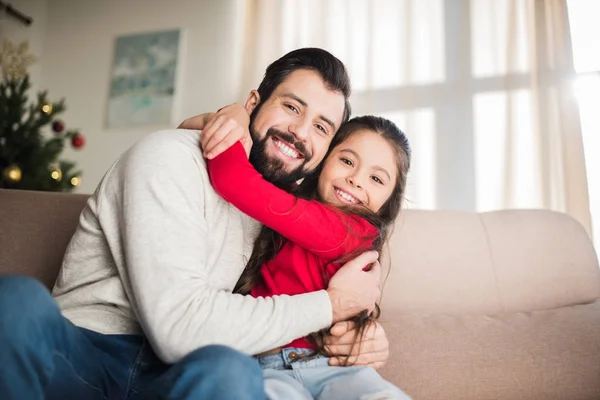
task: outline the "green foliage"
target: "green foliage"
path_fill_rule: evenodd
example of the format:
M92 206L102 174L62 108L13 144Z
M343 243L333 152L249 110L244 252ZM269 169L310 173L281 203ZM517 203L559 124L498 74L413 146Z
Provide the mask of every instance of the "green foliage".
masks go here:
M71 182L72 178L80 175L80 171L76 171L73 163L67 162L59 158L65 146L65 141L69 141L78 131L68 130L51 138L46 138L42 133L43 129L52 123L57 115L65 111L64 98L55 103L49 103L47 99L47 92L39 92L36 102L28 104L27 92L30 87L29 75L19 79L6 79L0 82L0 188L52 191L70 191L74 188ZM4 170L12 166L17 166L22 171L22 179L17 182L12 182L2 175ZM58 180L52 178L51 170L59 167L62 172L62 178ZM46 104L51 104L52 110L46 114L41 108Z

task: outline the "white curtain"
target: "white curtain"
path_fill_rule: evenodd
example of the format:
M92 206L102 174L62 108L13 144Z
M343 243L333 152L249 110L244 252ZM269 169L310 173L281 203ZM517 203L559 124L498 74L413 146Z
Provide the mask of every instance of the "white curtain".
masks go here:
M241 97L257 85L269 63L292 49L309 46L326 48L347 64L353 83L353 115L372 113L392 118L407 134L413 147L414 163L409 179L408 207L431 209L437 208L481 211L508 208L546 208L568 213L580 221L589 233L591 229L584 155L577 107L572 91L573 69L566 0L245 0L246 15Z
M566 212L580 221L591 234L590 211L582 137L577 104L573 89L575 79L566 2L562 0L512 0L500 2L493 0L476 0L472 9L474 15L484 17L479 21L482 35L474 35L475 48L487 48L486 60L480 60L481 68L473 73L485 74L485 64L505 79L504 87L497 91L476 94L474 98L475 112L475 138L478 202L483 208L546 208Z
M597 109L600 102L600 40L600 25L597 20L600 13L600 3L596 0L567 0L573 49L573 54L575 70L578 74L575 90L579 105L586 162L592 224L592 229L597 249L600 249L600 158L596 155L600 154L600 114Z

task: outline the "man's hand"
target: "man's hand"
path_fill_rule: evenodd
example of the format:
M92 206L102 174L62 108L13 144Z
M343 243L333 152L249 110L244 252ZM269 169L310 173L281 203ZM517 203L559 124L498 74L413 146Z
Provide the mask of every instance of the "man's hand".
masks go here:
M325 337L325 350L332 356L329 361L329 365L334 366L342 365L348 355L348 363L352 365L365 365L377 369L383 367L389 358L389 342L382 326L376 322L371 323L365 330L361 341L356 343L353 348L356 332L354 322L343 321L334 325L330 331L330 336Z
M380 283L381 273L381 267L378 261L379 254L375 251L369 251L363 253L354 259L348 262L337 271L331 279L327 291L331 300L333 315L333 323L346 320L360 313L366 309L369 314L375 309L375 303L379 300L381 293Z
M203 129L201 137L201 142L204 156L209 159L214 158L230 147L238 141L243 144L247 154L249 154L252 142L249 130L250 119L247 110L241 104L232 104L221 109L209 119Z

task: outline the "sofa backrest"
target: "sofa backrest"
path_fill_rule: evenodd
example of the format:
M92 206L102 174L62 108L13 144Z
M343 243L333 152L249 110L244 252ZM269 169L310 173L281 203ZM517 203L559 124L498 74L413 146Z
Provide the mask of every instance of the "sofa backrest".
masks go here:
M580 224L565 214L544 210L510 210L482 213L443 211L426 211L408 210L400 218L390 241L391 270L384 288L382 308L407 313L461 315L490 315L548 309L592 302L600 298L600 270L592 242Z
M600 271L592 244L582 227L570 217L556 212L515 210L484 213L406 210L398 222L390 241L391 270L385 285L382 306L384 316L387 311L426 314L449 314L453 315L492 314L548 309L576 304L588 303L600 298ZM48 286L52 287L62 261L63 254L76 227L79 216L88 196L83 195L26 191L0 190L0 273L21 273L36 277Z
M80 212L83 208L88 197L87 195L11 190L0 190L0 274L23 274L35 277L51 288L57 276L65 250L76 228Z

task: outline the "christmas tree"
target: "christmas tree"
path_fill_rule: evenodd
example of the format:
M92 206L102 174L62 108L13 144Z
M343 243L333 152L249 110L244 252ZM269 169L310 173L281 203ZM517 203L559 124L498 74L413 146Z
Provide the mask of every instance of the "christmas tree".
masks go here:
M30 104L28 97L30 86L30 79L26 69L35 59L28 52L28 42L23 42L17 46L5 40L0 56L0 67L2 71L2 81L0 81L0 174L0 188L51 191L71 191L81 183L80 171L76 171L74 163L59 159L67 141L76 149L83 147L85 138L76 130L66 130L63 122L55 118L65 110L64 98L57 102L50 102L45 91L38 93L36 101ZM49 136L47 127L51 127L53 132Z

